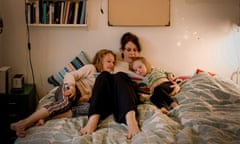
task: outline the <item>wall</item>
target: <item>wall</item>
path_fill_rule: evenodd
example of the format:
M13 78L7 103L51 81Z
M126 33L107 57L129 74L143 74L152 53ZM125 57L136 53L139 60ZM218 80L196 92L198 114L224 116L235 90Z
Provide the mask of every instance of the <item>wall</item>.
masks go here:
M97 50L104 48L108 48L113 50L119 54L119 40L122 34L127 31L131 31L139 36L143 47L143 51L142 55L146 56L154 66L162 67L179 75L192 75L197 68L201 68L210 71L214 72L224 77L230 78L231 73L237 69L240 65L240 52L239 29L236 25L239 21L239 0L171 0L171 27L109 27L107 24L107 0L89 0L89 6L88 17L89 25L88 29L80 28L31 28L30 34L31 46L31 54L34 73L39 95L42 96L53 87L47 83L47 77L51 74L57 72L81 50L84 50L91 59ZM12 66L12 73L25 73L25 82L31 83L32 79L27 45L26 28L24 16L24 1L6 0L2 1L5 18L5 22L4 37L2 37L3 53L3 64ZM104 10L104 14L99 13L101 5Z
M2 37L3 33L1 34L0 35L0 66L2 66L3 61L2 63L3 60L3 55L2 57L3 53L2 50L3 52L2 48L3 50L2 41ZM0 0L0 17L3 17L2 12L2 0Z

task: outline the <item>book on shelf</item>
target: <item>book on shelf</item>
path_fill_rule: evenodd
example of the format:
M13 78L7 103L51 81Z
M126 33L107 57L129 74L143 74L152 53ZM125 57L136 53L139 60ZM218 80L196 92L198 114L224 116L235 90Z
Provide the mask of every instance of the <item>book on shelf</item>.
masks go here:
M60 19L60 24L63 24L64 10L64 6L65 4L63 0L61 3Z
M77 24L80 24L81 14L82 13L83 1L80 1L79 4L78 12L77 19Z
M67 9L67 3L68 2L64 1L63 13L62 24L65 24L65 20Z
M67 24L73 24L74 15L75 7L75 2L71 2L70 5L69 11Z
M47 24L47 2L43 2L43 11L42 20L42 24Z
M40 23L39 18L40 17L39 14L39 1L37 1L34 3L35 15L35 23L38 24Z
M26 6L27 12L26 19L26 23L30 24L31 22L31 4L29 3L28 2Z
M43 0L39 0L39 24L42 24L43 10Z
M78 12L79 8L79 4L78 0L75 4L74 17L73 24L77 24Z
M54 16L53 23L56 24L60 24L61 9L61 1L58 1L54 3Z
M49 12L48 13L49 17L48 22L49 24L53 24L54 22L54 11L55 11L53 3L49 3Z
M64 20L64 24L67 24L68 22L68 18L70 7L70 3L72 2L68 1L67 0L66 7L65 16Z
M83 1L82 6L80 20L80 24L85 24L85 20L86 10L86 1L87 0Z
M141 93L148 94L150 94L150 89L149 87L147 78L144 77L140 75L133 73L126 73L130 78L130 79L136 83L137 83L138 87L138 91ZM95 73L94 76L96 77L101 73Z
M30 12L31 10L30 17L30 23L35 23L36 21L36 14L35 3L34 3L30 5Z
M26 23L31 24L31 23L35 23L36 19L35 21L35 11L36 13L35 8L35 3L27 2L25 6L26 6Z
M27 15L27 22L30 24L86 24L86 10L87 0L28 0L27 3L26 7L28 12Z

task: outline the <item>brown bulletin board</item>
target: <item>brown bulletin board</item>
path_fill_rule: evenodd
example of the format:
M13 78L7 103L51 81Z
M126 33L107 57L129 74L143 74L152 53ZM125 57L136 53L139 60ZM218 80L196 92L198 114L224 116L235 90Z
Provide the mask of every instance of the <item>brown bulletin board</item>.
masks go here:
M108 22L109 26L169 26L170 24L170 0L108 0Z

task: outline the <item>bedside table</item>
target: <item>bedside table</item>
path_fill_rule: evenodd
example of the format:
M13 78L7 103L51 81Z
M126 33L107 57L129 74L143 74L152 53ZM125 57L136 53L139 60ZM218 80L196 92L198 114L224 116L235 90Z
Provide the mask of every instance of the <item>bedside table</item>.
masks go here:
M8 130L7 131L7 135L8 142L13 143L14 143L15 139L17 138L15 134L15 131L13 131L9 128L11 123L19 121L21 119L25 118L34 112L36 107L37 102L36 101L36 92L35 85L31 84L24 84L23 89L21 92L11 92L8 94L0 94L1 95L5 97L6 101L4 101L8 104L6 104L6 108L7 112L4 113L6 113Z

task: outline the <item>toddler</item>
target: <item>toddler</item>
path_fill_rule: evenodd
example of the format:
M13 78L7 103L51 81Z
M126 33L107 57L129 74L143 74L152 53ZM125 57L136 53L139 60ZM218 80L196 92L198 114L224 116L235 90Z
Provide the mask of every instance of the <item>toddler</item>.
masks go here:
M150 87L151 98L150 96L150 101L154 104L159 108L160 108L161 112L165 114L168 114L168 107L174 108L179 105L169 96L171 96L177 94L172 92L174 87L178 87L178 91L177 92L181 89L180 88L178 84L174 82L174 78L175 79L173 74L164 70L160 68L152 68L149 62L143 57L136 57L130 65L129 64L129 69L135 73L144 77L147 78L149 89Z

